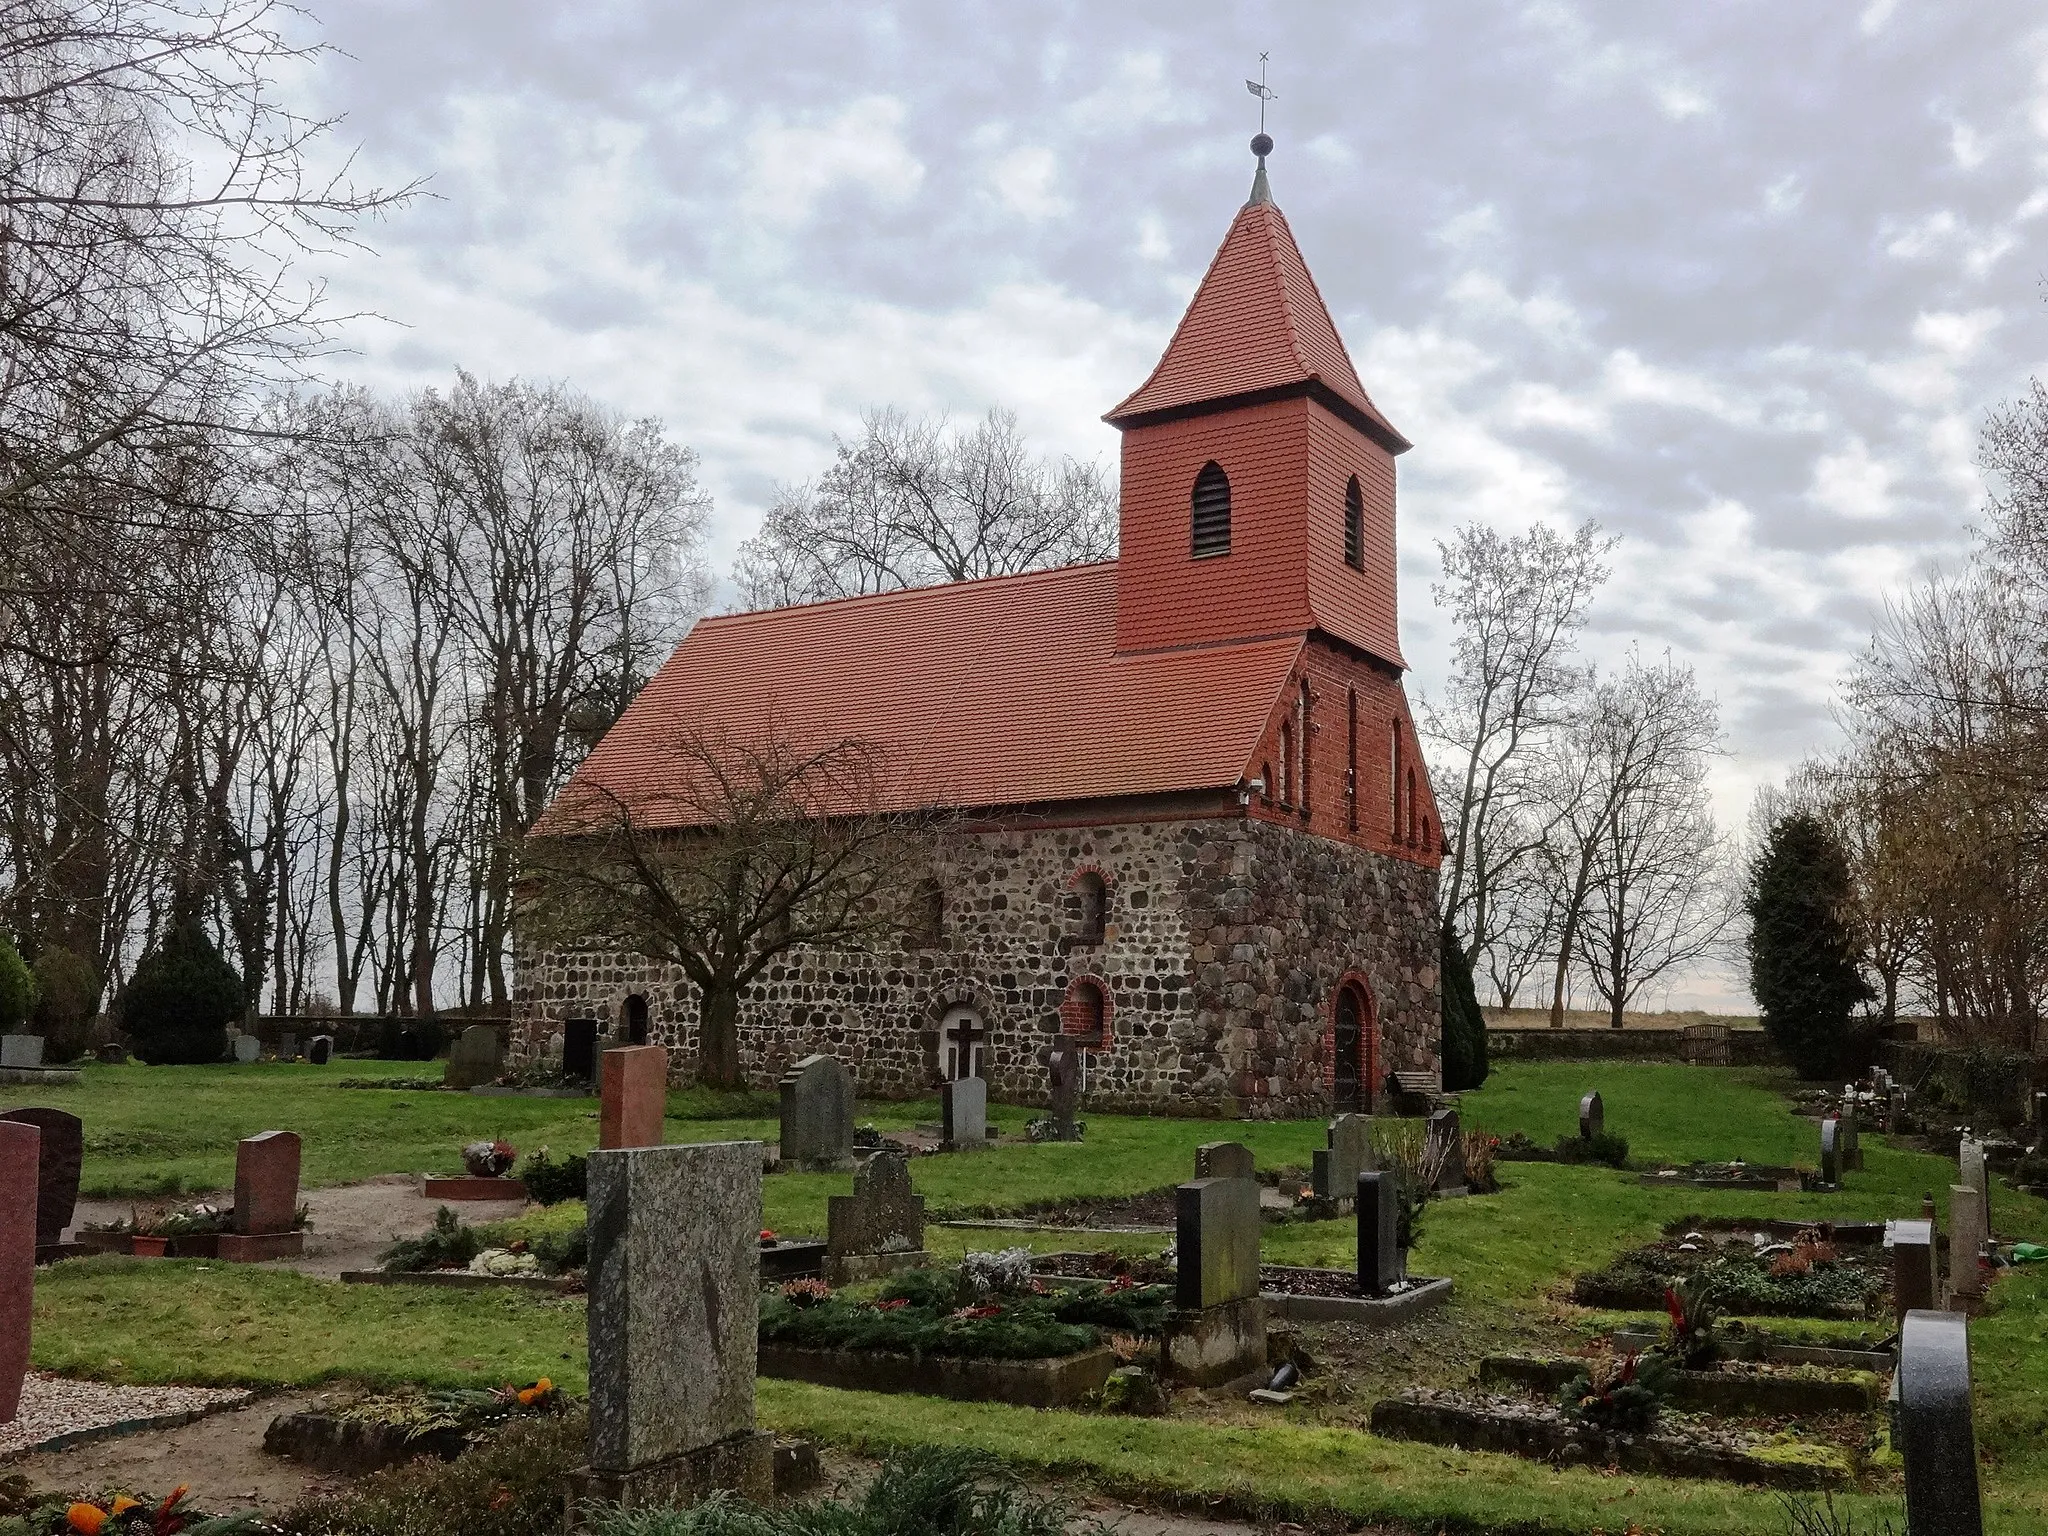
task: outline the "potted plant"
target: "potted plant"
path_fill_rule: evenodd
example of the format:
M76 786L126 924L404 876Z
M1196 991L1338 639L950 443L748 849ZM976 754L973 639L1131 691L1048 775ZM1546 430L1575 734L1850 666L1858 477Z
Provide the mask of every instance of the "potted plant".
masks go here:
M129 1253L138 1257L165 1257L171 1236L159 1229L163 1218L160 1213L145 1214L137 1209L132 1215L130 1223Z

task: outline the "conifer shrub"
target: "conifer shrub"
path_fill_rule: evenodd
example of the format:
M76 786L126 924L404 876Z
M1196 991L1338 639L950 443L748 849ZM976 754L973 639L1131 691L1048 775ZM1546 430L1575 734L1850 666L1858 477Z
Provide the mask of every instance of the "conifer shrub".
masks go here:
M1750 865L1744 903L1752 924L1748 944L1752 987L1766 1032L1797 1072L1808 1080L1837 1079L1853 1050L1855 1009L1874 995L1858 968L1857 948L1847 920L1852 894L1849 863L1837 837L1818 815L1796 810L1778 818Z
M140 962L122 995L122 1023L139 1057L148 1064L205 1064L219 1061L227 1052L226 1027L243 1013L245 1000L242 978L222 956L196 920L175 925Z
M89 1032L103 989L102 977L92 962L60 944L44 944L32 968L38 996L30 1020L30 1028L46 1040L45 1059L70 1062L85 1053L89 1044Z
M1447 920L1442 928L1440 973L1442 1033L1442 1078L1445 1091L1454 1092L1481 1087L1489 1073L1486 1028L1470 966L1454 926Z
M0 1033L19 1033L24 1030L37 1000L35 978L13 943L5 934L0 934Z

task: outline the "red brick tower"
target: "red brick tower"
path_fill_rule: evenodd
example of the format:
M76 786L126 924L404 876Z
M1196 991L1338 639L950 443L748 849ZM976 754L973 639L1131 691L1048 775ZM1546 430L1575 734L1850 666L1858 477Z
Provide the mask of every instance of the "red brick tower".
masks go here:
M1117 645L1120 652L1149 649L1320 630L1400 670L1396 609L1394 456L1411 446L1376 409L1360 382L1281 211L1270 197L1262 152L1250 197L1240 210L1160 361L1144 384L1104 418L1123 432ZM1254 152L1271 148L1262 134Z

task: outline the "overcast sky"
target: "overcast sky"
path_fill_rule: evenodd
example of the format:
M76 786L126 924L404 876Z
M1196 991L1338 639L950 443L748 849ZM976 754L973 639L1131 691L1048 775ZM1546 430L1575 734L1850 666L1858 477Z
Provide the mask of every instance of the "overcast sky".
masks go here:
M1982 498L1973 458L1985 410L2020 389L2048 352L2040 237L2048 227L2048 17L2018 1L1675 5L1535 3L786 4L328 0L321 18L341 49L313 84L375 179L427 177L436 196L371 231L379 254L329 266L334 297L401 323L356 325L343 371L391 389L445 381L453 369L565 379L695 447L716 506L717 565L755 528L773 482L814 476L865 406L1015 411L1039 445L1113 462L1115 437L1097 418L1149 371L1248 186L1257 108L1241 82L1270 51L1272 184L1375 401L1416 446L1400 460L1403 641L1423 689L1441 675L1446 635L1429 602L1437 538L1460 522L1599 521L1624 537L1589 647L1612 659L1633 643L1690 659L1722 703L1729 753L1716 782L1723 817L1739 823L1754 785L1831 739L1830 694L1889 592L1964 551Z

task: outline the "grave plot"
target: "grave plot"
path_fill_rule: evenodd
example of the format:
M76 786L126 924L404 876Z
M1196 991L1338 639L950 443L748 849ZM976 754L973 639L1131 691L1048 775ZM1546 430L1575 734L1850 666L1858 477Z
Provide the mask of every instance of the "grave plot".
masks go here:
M515 1418L562 1413L565 1399L550 1379L542 1378L523 1387L439 1392L404 1391L368 1394L275 1417L266 1429L263 1451L324 1471L360 1476L422 1457L451 1461Z
M433 1227L419 1237L400 1240L382 1254L378 1270L345 1272L343 1281L355 1284L419 1284L474 1289L501 1287L559 1291L575 1289L587 1261L587 1229L583 1224L543 1229L530 1237L507 1237L499 1226L465 1226L449 1206L438 1209Z
M1790 1165L1769 1165L1733 1160L1726 1162L1698 1162L1646 1171L1639 1176L1639 1182L1646 1187L1665 1188L1689 1188L1794 1193L1820 1188L1815 1171Z
M1573 1283L1572 1298L1578 1305L1620 1310L1664 1310L1667 1290L1701 1285L1717 1309L1736 1315L1861 1319L1881 1315L1890 1285L1890 1263L1881 1246L1882 1227L1869 1224L1791 1228L1789 1223L1678 1222L1660 1240L1624 1253L1604 1270L1580 1274Z

